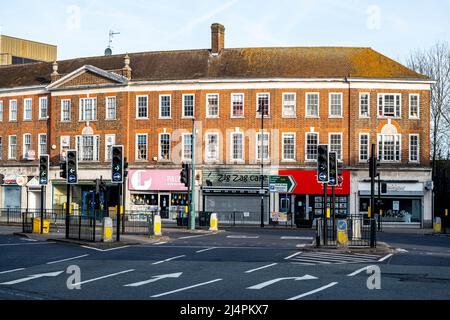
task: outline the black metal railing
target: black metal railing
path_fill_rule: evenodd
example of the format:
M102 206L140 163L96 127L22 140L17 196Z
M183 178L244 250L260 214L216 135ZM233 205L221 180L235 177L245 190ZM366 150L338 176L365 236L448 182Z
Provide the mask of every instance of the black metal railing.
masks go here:
M101 236L102 227L101 222L98 221L95 216L72 215L69 217L68 232L69 239L76 240L95 242L101 240Z
M125 211L125 213L121 215L120 228L121 234L140 235L147 235L152 234L154 217L157 213L152 211ZM115 233L117 229L117 214L113 220L113 229Z
M373 248L376 247L376 232L377 226L376 219L361 215L357 215L355 216L349 216L344 219L338 219L334 220L333 218L327 220L325 230L323 224L324 222L322 218L317 219L316 228L318 245L329 245L333 246L338 244L338 227L337 225L339 220L345 220L347 227L347 238L348 242L347 245L351 247L369 247Z

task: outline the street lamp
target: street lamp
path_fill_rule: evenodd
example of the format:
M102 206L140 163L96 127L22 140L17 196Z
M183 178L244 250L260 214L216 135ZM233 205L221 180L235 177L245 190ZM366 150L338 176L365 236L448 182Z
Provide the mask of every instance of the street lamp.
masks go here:
M264 228L264 196L265 194L264 185L264 135L264 105L260 104L258 111L260 113L261 117L261 134L260 132L261 138L260 160L261 162L261 188L260 192L261 198L261 228Z

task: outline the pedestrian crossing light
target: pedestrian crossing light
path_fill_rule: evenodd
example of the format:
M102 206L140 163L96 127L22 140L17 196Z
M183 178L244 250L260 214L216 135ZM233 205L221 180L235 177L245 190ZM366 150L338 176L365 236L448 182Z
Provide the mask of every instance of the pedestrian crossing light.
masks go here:
M67 163L66 161L62 161L61 163L60 161L60 178L67 179Z
M338 184L337 156L336 152L330 152L329 155L329 185L332 186L337 186Z
M318 148L318 171L317 178L319 183L328 183L329 181L329 167L328 160L329 162L328 156L329 158L328 151L328 145L319 145Z
M180 182L183 183L188 189L190 186L190 175L189 164L184 164L183 162L183 168L180 174Z
M77 184L78 182L78 164L77 151L75 150L68 150L67 153L67 183L70 184Z
M122 184L124 181L124 166L125 164L123 151L124 147L122 146L113 146L112 149L112 183L118 184Z
M49 155L42 155L41 157L40 155L39 168L39 184L42 185L46 185L48 184L49 168Z

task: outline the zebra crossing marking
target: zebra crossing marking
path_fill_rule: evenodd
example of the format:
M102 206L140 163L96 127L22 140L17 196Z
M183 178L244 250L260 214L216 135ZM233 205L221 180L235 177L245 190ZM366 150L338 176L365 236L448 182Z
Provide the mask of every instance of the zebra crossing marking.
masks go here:
M364 263L374 263L379 262L379 256L367 254L348 254L340 253L318 252L301 252L287 257L284 259L289 261L293 264L304 265L306 266L311 265L318 265L341 264Z

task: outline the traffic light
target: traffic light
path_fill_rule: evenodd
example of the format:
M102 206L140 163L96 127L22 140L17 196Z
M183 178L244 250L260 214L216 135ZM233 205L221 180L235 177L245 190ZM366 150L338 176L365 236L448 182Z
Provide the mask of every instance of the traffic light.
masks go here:
M67 162L65 161L61 162L60 163L60 177L64 179L67 179Z
M318 172L317 176L319 184L320 183L327 183L329 182L329 178L328 153L328 145L319 145L318 148Z
M180 182L183 183L188 189L190 186L190 175L189 164L184 164L183 162L183 168L180 174Z
M330 152L329 155L329 185L332 186L337 186L338 184L338 179L337 156L336 152Z
M112 183L121 184L123 183L124 179L124 164L125 164L123 151L124 147L122 146L113 146L112 149Z
M48 184L49 168L49 156L47 155L42 155L41 157L40 155L39 166L39 184L42 185L46 185Z
M67 153L67 183L70 184L77 184L78 182L78 164L77 151L75 150L68 150Z
M382 193L386 194L387 192L387 183L382 183L381 188L381 193Z
M370 157L369 162L369 174L370 178L374 178L378 176L378 174L377 169L379 165L377 159L374 157Z

